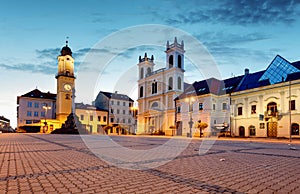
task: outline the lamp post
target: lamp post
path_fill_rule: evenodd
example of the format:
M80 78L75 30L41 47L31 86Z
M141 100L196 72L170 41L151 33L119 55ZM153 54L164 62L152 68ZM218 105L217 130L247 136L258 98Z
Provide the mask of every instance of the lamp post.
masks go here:
M191 139L192 137L192 131L193 123L194 123L192 119L192 114L193 110L192 108L194 100L194 99L193 97L189 97L188 100L188 107L189 105L188 111L190 119L189 120L188 125L189 123L190 135L189 133L190 137Z
M46 119L48 110L52 109L51 108L51 107L47 105L42 107L44 108L42 109L45 109L45 120L44 125L45 123L44 130L42 131L46 132L48 129L48 127Z

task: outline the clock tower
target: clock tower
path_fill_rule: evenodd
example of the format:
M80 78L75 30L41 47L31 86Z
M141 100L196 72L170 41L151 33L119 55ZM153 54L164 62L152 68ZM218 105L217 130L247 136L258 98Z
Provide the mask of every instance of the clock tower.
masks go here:
M68 41L66 41L66 46L65 46L61 49L61 53L58 57L58 72L56 76L57 82L57 89L56 110L56 119L60 121L61 124L65 122L67 120L67 116L72 112L72 92L75 87L74 65L74 60L72 57L72 52L70 48L68 46Z

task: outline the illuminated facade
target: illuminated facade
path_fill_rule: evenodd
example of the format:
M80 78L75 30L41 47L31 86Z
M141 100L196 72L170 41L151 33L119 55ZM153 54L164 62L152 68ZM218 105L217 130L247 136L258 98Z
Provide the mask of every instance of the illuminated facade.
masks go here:
M266 70L253 73L246 71L239 85L231 95L231 128L233 136L248 137L287 137L292 136L299 137L300 111L300 62L291 63L280 56L277 55Z
M50 93L51 92L44 93L37 89L35 89L23 95L17 97L17 132L40 132L45 125L45 122L52 120L52 123L46 123L50 131L54 130L56 128L60 127L59 122L55 121L56 103L56 94Z
M242 137L290 137L300 137L299 131L300 117L300 62L291 63L277 55L266 70L250 73L249 69L245 69L244 75L223 80L210 79L196 82L175 100L176 104L176 113L175 117L176 123L176 135L187 135L190 131L190 127L189 122L191 118L194 123L198 121L205 122L209 126L203 131L211 135L215 135L222 131L222 129L228 128L230 135ZM192 127L192 133L197 131L194 124Z
M172 135L172 128L175 124L175 112L174 99L184 91L184 42L178 43L175 37L174 43L170 44L168 40L166 47L166 67L154 71L155 66L153 54L149 59L146 53L143 59L140 55L138 66L139 72L138 89L139 87L138 100L138 121L137 134L161 134Z
M93 134L105 134L104 127L108 125L108 111L104 110L98 109L94 106L81 103L75 103L75 112L78 117L80 122L81 122L83 129L85 129L88 133Z
M59 55L58 58L58 72L56 76L57 82L57 89L56 110L56 118L62 125L66 120L68 115L72 112L73 94L72 94L75 89L75 85L74 64L74 60L72 57L72 52L70 48L68 46L68 41L66 45L66 46L62 48L60 57Z

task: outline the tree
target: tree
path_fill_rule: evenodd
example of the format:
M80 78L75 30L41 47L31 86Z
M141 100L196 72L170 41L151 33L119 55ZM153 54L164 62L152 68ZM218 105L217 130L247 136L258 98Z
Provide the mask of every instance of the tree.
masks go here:
M208 125L208 124L204 122L200 122L202 121L200 119L196 124L196 126L195 127L199 129L200 133L200 139L202 135L202 131L209 126Z

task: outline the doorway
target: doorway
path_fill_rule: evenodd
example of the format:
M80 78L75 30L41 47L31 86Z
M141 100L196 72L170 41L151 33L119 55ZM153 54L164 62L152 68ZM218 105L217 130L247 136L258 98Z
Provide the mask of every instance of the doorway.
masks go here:
M242 126L240 126L239 129L239 136L241 137L245 137L245 128Z

